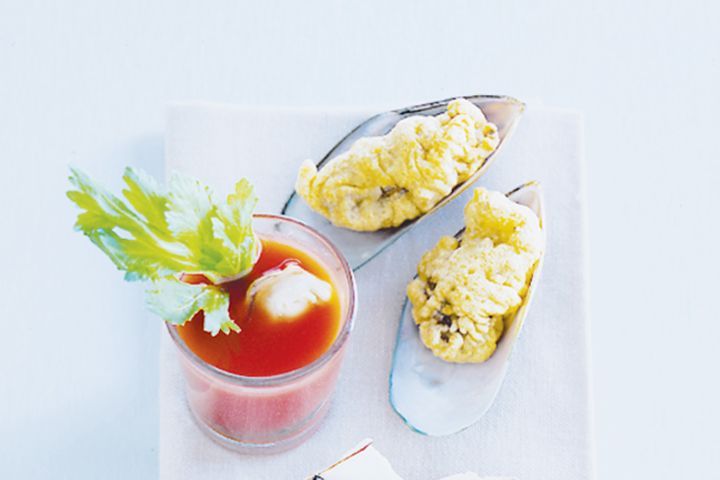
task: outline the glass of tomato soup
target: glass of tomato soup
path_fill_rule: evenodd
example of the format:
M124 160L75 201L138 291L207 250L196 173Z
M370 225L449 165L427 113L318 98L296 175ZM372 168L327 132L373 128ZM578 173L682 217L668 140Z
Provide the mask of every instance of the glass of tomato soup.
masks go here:
M253 226L262 247L258 259L251 272L242 278L221 285L230 293L230 315L241 331L213 336L203 330L202 312L183 326L168 325L168 330L178 349L185 378L187 400L191 411L201 429L222 445L241 452L277 452L299 445L315 431L329 408L346 346L354 322L356 290L353 274L342 254L324 237L303 223L281 215L255 214ZM205 281L189 276L185 281Z

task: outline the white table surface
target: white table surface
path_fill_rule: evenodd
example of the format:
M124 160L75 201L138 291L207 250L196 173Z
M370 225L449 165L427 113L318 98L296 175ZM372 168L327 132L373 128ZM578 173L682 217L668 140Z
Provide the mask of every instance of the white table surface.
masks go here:
M164 106L171 100L198 99L257 105L398 106L465 93L509 93L532 103L579 108L586 114L590 232L591 306L598 479L714 478L720 470L720 383L717 379L720 329L715 303L720 250L716 247L720 173L716 115L720 108L719 8L716 2L547 1L489 2L242 2L234 0L211 2L48 2L4 0L0 5L0 201L3 211L0 256L6 275L0 295L0 478L155 478L157 474L157 325L146 322L139 289L124 284L110 264L69 228L75 213L63 197L67 163L77 164L117 189L122 166L131 163L161 175Z

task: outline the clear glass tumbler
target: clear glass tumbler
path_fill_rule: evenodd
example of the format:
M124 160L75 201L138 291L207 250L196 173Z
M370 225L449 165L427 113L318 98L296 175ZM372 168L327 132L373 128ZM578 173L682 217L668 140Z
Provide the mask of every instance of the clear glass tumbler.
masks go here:
M344 257L325 237L303 223L288 217L268 214L255 214L254 219L255 232L261 238L270 239L291 245L312 255L323 265L331 276L340 300L341 310L341 324L338 335L329 349L322 356L302 368L278 375L263 377L247 377L227 372L207 363L192 352L179 335L175 327L168 324L168 330L179 351L185 378L187 400L191 411L201 429L223 446L245 453L273 453L295 447L312 435L327 412L338 376L346 345L354 324L356 291L353 274Z

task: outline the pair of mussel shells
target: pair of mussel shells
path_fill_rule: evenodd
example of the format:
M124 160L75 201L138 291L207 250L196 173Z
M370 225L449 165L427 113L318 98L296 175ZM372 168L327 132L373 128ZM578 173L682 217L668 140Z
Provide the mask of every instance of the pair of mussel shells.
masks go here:
M402 311L390 375L390 403L407 425L420 433L437 436L451 434L465 429L481 418L491 406L503 382L511 353L527 314L542 266L542 257L535 270L522 305L507 324L496 350L487 361L477 364L459 364L446 362L436 357L422 343L407 300ZM510 97L478 95L464 98L480 108L486 118L498 127L499 143L496 149L467 181L455 187L451 193L425 214L398 227L374 232L358 232L334 226L327 219L312 211L294 192L288 199L282 213L301 220L326 236L341 250L354 270L360 268L424 219L450 202L471 186L489 167L515 128L524 109L524 103ZM360 124L327 153L318 165L318 170L331 159L348 150L355 141L363 137L385 135L402 119L415 115L438 115L445 112L451 99L439 101L381 113ZM545 230L542 193L537 182L528 182L506 193L510 199L533 210L540 220L541 227Z

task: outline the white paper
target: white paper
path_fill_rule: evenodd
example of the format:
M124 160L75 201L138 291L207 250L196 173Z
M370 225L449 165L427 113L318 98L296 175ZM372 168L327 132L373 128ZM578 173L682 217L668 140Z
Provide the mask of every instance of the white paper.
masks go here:
M418 227L357 272L359 304L357 321L330 413L315 436L293 451L271 456L243 456L219 447L201 433L192 420L183 397L182 378L173 347L165 333L162 337L160 383L160 475L162 479L263 480L298 479L338 459L338 449L349 448L360 438L370 437L404 480L438 479L453 472L474 471L483 476L500 474L520 479L582 480L591 478L591 449L589 420L583 188L581 119L576 113L529 107L516 132L479 184L504 192L532 178L542 182L547 205L548 246L542 281L511 361L506 381L490 411L475 425L459 434L442 438L427 438L409 430L388 404L388 377L398 320L404 299L406 284L413 275L420 256L444 234L453 234L462 224L462 210L471 190ZM297 167L306 158L318 159L370 111L254 110L204 105L173 106L168 113L166 152L168 168L194 175L226 192L239 176L246 176L255 183L260 197L259 211L278 212L293 186Z
M323 480L366 480L371 479L394 480L402 480L393 469L388 459L375 449L372 444L372 440L367 439L362 442L354 448L343 455L339 461L328 468L319 473Z
M372 444L372 440L366 439L361 442L354 448L344 454L337 462L327 469L311 476L306 480L312 480L317 475L324 480L402 480L393 469L388 459L381 454ZM514 480L504 477L480 477L477 473L467 472L449 476L438 480Z

